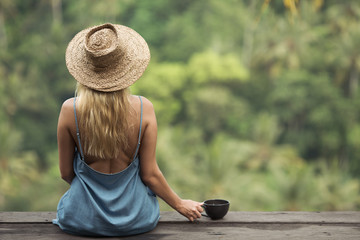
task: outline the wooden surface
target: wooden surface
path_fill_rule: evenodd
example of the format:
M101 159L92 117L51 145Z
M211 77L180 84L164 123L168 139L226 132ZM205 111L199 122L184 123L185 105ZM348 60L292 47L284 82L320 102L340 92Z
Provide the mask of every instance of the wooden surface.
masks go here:
M214 220L204 217L193 223L188 222L184 217L175 212L161 212L161 218L159 224L154 230L148 233L125 238L118 237L112 238L89 238L69 235L64 233L56 226L51 223L52 219L56 216L54 212L0 212L0 240L6 240L19 239L23 240L32 239L36 240L61 239L153 239L185 239L189 240L194 239L353 239L360 240L360 212L230 212L221 220Z

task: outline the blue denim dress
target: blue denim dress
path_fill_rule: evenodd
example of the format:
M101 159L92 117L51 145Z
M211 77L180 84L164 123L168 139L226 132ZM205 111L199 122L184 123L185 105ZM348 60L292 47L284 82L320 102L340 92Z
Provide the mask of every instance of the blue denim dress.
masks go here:
M155 228L160 217L159 205L156 196L142 181L140 177L140 166L138 153L140 142L143 109L141 97L139 97L141 102L141 117L138 143L133 161L127 168L120 172L113 174L105 174L92 169L84 160L76 114L75 101L74 106L77 133L79 144L79 151L76 150L74 161L74 168L75 176L68 191L62 197L59 202L57 209L57 216L52 222L57 225L64 231L71 234L95 236L124 236L138 234L150 231Z

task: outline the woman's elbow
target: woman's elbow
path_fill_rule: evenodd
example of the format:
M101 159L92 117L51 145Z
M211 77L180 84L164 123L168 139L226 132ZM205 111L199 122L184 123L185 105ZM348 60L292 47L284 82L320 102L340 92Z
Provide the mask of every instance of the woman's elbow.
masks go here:
M155 174L143 174L141 177L142 180L146 186L153 186L157 182L159 178L159 174L153 173Z
M154 177L150 176L146 176L142 175L141 178L144 184L147 186L151 185L152 180L153 182L152 178Z

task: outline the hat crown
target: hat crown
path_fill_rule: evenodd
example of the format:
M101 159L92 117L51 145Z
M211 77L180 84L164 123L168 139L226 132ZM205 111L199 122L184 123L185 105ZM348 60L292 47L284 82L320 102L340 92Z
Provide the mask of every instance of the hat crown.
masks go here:
M85 49L90 60L95 70L101 70L107 67L111 67L115 63L114 58L119 58L121 54L118 48L118 38L117 33L115 27L110 24L105 24L92 29L86 36L85 45Z
M116 43L116 33L111 30L107 28L106 28L95 32L89 36L88 37L87 42L87 46L89 50L97 51L105 49L107 49L112 46L114 42Z

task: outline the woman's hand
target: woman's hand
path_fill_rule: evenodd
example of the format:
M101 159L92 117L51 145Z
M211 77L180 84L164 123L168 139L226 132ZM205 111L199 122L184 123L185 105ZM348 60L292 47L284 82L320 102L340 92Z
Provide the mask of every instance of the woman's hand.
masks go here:
M186 217L191 221L193 221L201 217L201 212L203 212L202 203L190 200L181 200L180 204L176 208L177 211L181 214Z

